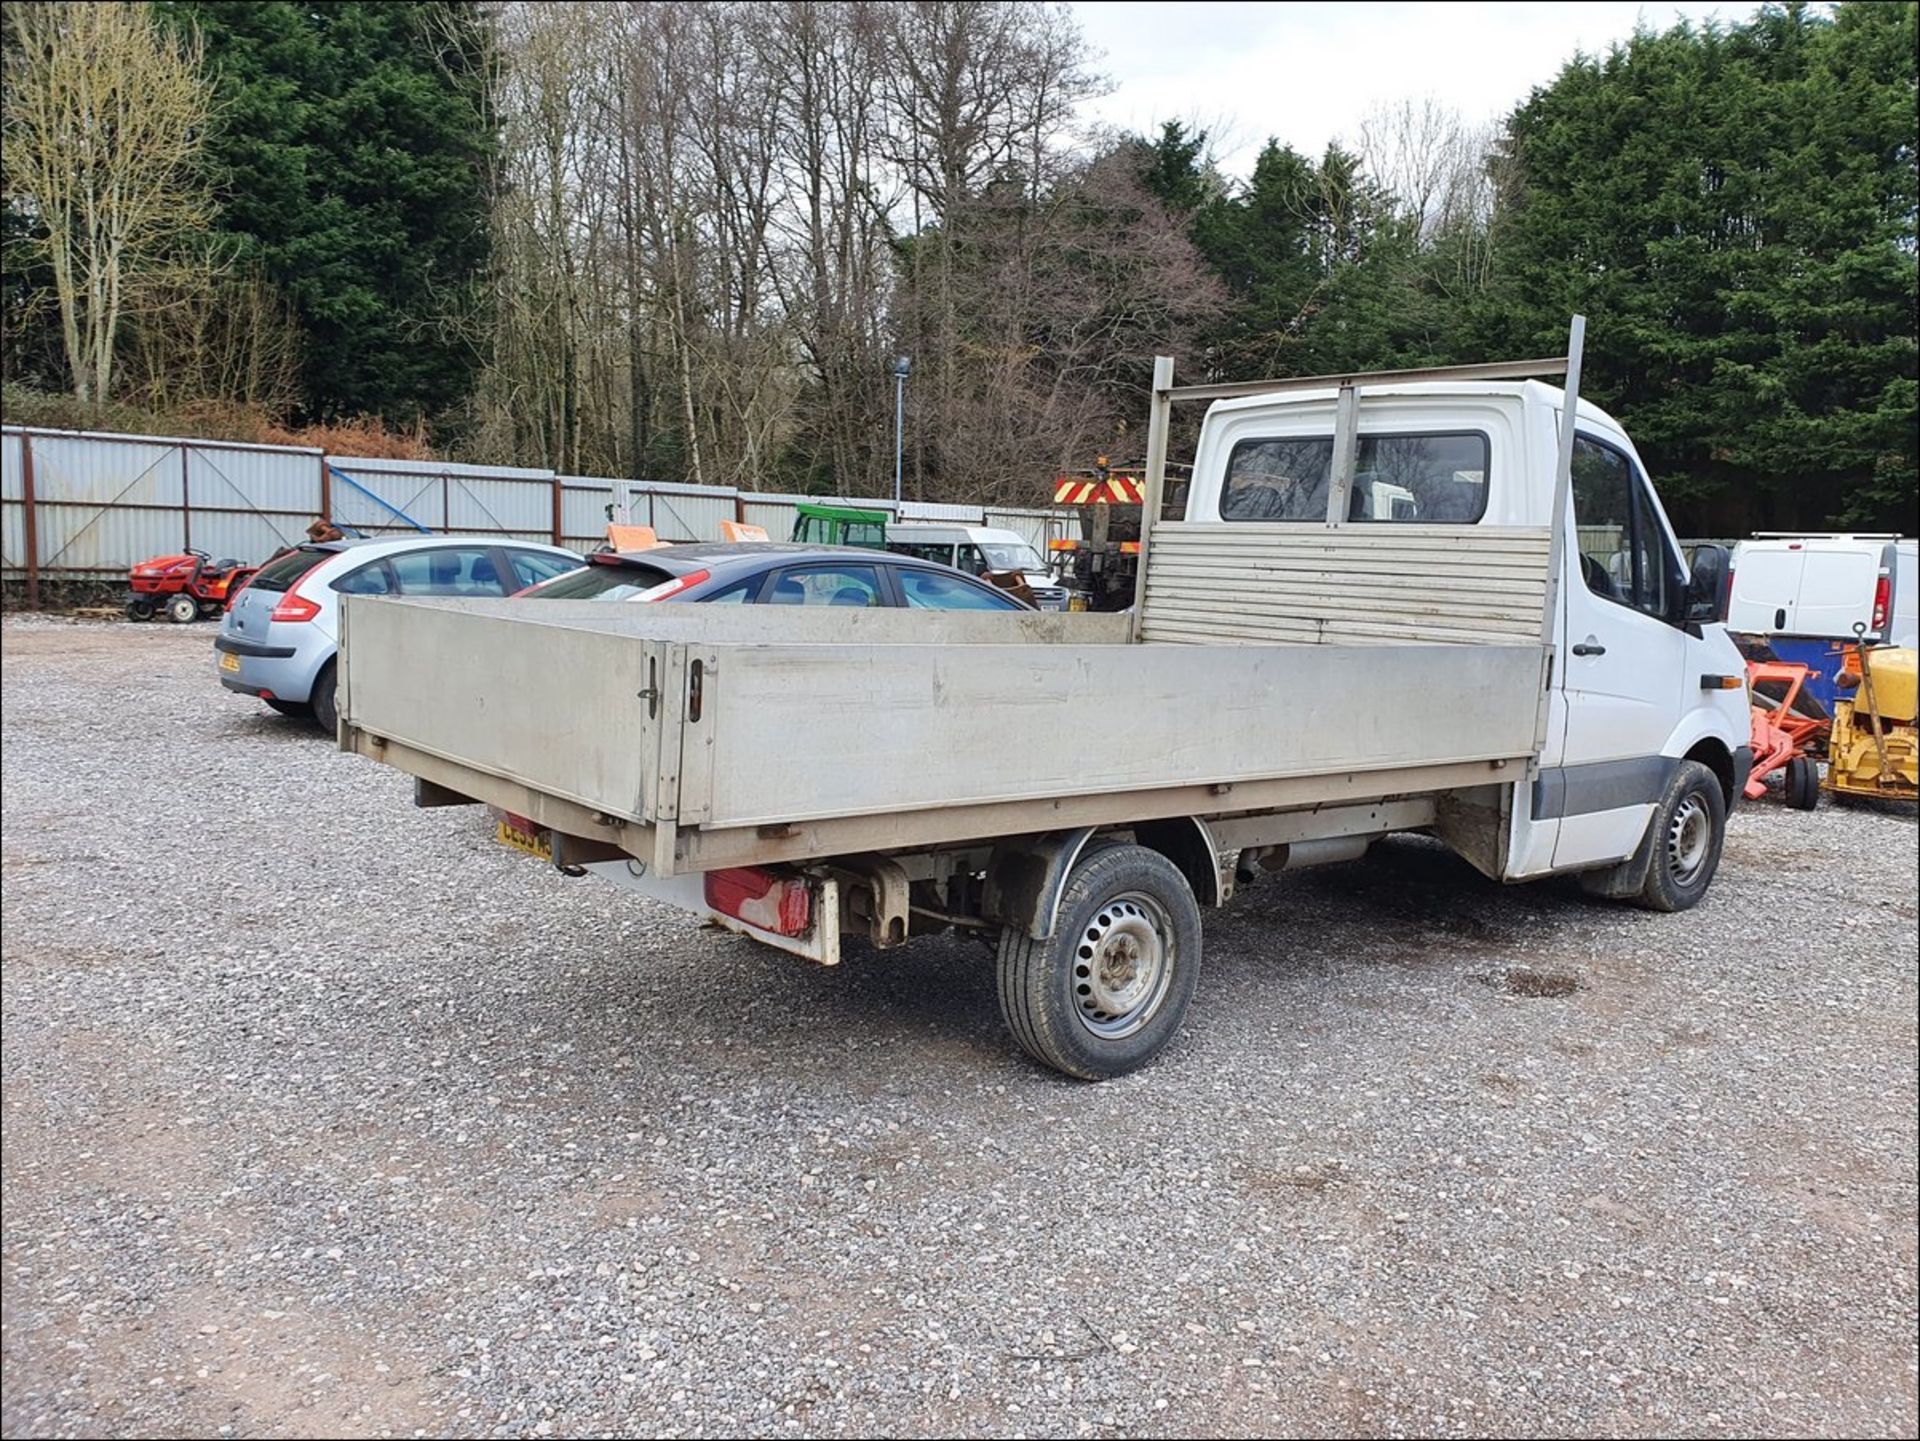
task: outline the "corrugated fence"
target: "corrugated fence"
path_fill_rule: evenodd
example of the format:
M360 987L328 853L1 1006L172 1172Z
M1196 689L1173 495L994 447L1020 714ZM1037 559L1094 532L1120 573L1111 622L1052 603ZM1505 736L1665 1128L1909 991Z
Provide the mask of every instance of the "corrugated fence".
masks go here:
M0 429L0 571L8 581L25 582L28 605L37 604L41 580L110 580L147 557L191 548L253 562L298 539L319 515L360 534L393 534L416 530L524 538L589 549L602 538L611 505L633 523L651 525L663 541L718 540L723 519L761 525L776 540L791 534L795 506L808 497L702 486L557 475L554 471L337 456L316 449L6 426ZM984 524L1019 531L1044 552L1048 540L1079 534L1074 512L1046 507L999 509L906 502L900 518ZM895 513L890 499L858 499L836 502Z

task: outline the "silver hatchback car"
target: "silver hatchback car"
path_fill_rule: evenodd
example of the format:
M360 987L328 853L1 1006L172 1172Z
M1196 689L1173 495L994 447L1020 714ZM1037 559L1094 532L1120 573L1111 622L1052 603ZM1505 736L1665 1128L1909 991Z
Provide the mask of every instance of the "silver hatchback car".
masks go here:
M579 554L549 545L488 537L424 536L305 543L264 565L230 605L215 643L217 677L227 689L260 698L282 714L310 716L329 734L336 730L335 675L339 594L503 597L583 565Z

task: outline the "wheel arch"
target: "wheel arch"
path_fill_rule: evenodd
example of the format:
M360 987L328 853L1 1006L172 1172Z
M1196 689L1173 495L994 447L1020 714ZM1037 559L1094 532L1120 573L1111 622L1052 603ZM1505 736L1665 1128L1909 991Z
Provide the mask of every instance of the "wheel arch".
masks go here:
M984 876L983 911L987 918L1024 931L1035 940L1047 940L1054 932L1062 895L1080 857L1108 842L1109 832L1098 832L1091 826L1007 839L994 847ZM1177 817L1140 823L1128 828L1137 844L1161 854L1183 873L1201 907L1218 907L1230 897L1221 880L1217 853L1209 827L1198 817Z
M1707 736L1696 741L1681 759L1699 762L1712 772L1719 782L1728 813L1732 811L1739 797L1740 779L1737 775L1734 758L1730 749L1717 736Z

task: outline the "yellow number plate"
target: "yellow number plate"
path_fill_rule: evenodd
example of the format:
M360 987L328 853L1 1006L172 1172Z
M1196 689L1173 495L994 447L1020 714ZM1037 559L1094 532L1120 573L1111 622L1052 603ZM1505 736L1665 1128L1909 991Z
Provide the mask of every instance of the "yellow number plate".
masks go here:
M524 852L551 864L553 859L553 850L550 842L542 837L530 834L502 820L497 823L496 838L499 843Z
M240 671L240 659L237 654L229 653L222 653L219 663L221 669L225 671L236 672Z

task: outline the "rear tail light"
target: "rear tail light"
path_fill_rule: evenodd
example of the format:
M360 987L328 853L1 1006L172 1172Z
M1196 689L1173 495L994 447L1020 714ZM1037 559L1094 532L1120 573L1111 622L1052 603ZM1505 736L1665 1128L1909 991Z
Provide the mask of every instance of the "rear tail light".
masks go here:
M310 622L320 614L321 607L313 601L299 594L297 590L289 590L270 614L270 620L277 623L298 622Z
M804 878L778 875L762 868L731 868L707 872L704 878L705 902L712 910L735 918L757 928L788 937L801 935L810 928L812 892Z
M290 623L310 622L320 614L321 606L299 593L299 586L331 556L322 555L289 585L283 597L270 614L270 622Z
M710 571L702 569L657 585L631 598L636 602L655 602L667 600L711 579Z
M1891 590L1890 576L1882 575L1877 579L1873 601L1871 629L1876 634L1883 633L1887 623L1890 608Z

